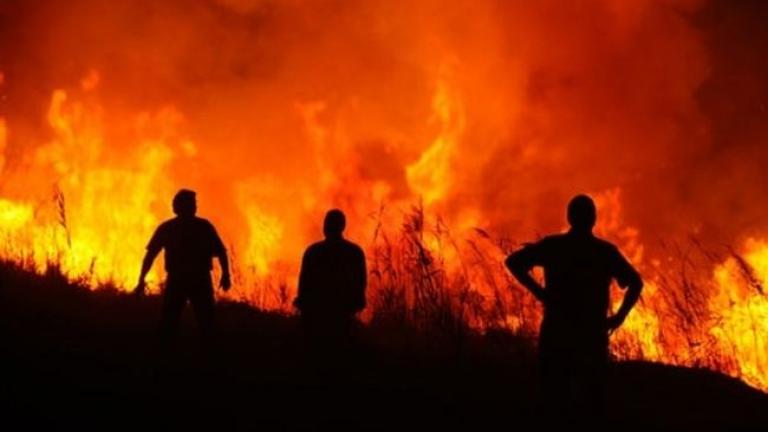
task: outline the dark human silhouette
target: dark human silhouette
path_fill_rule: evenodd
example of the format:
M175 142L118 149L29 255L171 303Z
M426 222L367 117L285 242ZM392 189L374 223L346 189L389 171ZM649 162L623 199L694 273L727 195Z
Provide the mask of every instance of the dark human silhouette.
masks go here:
M187 301L191 303L200 329L205 341L209 342L214 326L214 296L211 275L213 257L218 258L222 270L220 286L226 292L231 286L228 260L226 250L213 225L207 220L196 216L197 207L195 191L181 189L173 199L173 211L177 216L161 224L154 233L148 244L136 290L136 294L143 295L145 288L145 278L159 252L163 249L167 276L163 299L161 326L161 337L166 344L172 340L176 332L180 316Z
M366 265L364 252L359 246L343 238L346 221L344 214L338 209L327 211L323 228L325 239L309 246L303 255L298 286L298 294L294 302L295 307L299 310L306 335L315 354L336 354L349 343L356 314L364 309L366 305L365 291L366 287Z
M546 237L515 252L506 259L506 265L518 281L532 293L545 307L539 335L539 356L543 402L543 407L550 415L591 421L603 415L605 377L609 360L608 343L609 334L621 325L639 298L643 285L640 275L622 255L616 246L593 235L592 231L596 221L596 209L593 200L585 195L577 195L568 204L567 216L571 229L566 233ZM619 310L609 318L609 292L612 280L616 280L619 286L627 290ZM542 267L544 272L544 286L540 285L529 273L536 266Z

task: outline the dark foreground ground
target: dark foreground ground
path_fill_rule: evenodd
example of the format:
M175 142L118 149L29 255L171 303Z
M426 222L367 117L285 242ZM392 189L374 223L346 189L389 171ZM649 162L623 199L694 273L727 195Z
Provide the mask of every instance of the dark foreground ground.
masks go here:
M170 359L159 354L152 344L159 308L158 297L137 298L107 290L92 292L67 283L58 275L35 276L7 265L0 265L0 326L3 350L0 383L1 430L30 430L48 426L58 429L182 429L351 430L503 430L528 429L542 422L535 408L535 365L530 341L503 333L485 335L420 333L401 325L378 323L359 330L364 347L334 371L312 366L305 355L296 318L261 312L239 304L221 304L218 310L219 336L216 356L203 356L197 346L192 318L185 314L179 352ZM729 430L735 428L768 429L768 396L738 381L712 372L637 362L624 362L613 367L606 428L635 429ZM559 413L546 413L552 419Z

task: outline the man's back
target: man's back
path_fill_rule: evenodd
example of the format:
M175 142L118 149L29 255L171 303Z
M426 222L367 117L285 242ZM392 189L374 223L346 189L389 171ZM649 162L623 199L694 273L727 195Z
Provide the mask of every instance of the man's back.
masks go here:
M163 248L165 249L165 269L171 275L204 275L211 271L213 256L221 256L224 252L224 246L215 229L208 220L194 216L190 217L176 217L161 224L156 231L146 248L151 251L158 251Z
M567 421L600 419L604 403L604 384L606 368L609 361L609 332L619 327L638 300L642 287L642 279L613 244L597 238L592 234L597 218L596 206L591 198L585 195L577 195L568 203L567 218L571 229L565 234L550 236L511 254L506 261L506 265L516 279L544 305L544 318L541 325L538 348L543 402L547 419L551 418L551 412L562 414ZM627 288L622 304L614 314L608 317L609 291L613 278L622 287ZM544 286L532 276L531 271L536 266L543 267L545 280Z
M366 274L364 253L359 246L342 238L324 240L311 245L306 251L303 258L299 281L299 293L296 305L304 312L327 314L350 314L363 309L365 305L365 296Z
M609 290L612 279L616 279L620 286L627 286L633 281L639 279L639 275L624 258L615 246L590 234L569 233L549 236L534 244L527 246L511 256L509 260L518 262L528 268L539 266L544 268L545 287L549 299L546 305L545 313L548 318L567 321L570 325L587 326L604 326L609 302Z

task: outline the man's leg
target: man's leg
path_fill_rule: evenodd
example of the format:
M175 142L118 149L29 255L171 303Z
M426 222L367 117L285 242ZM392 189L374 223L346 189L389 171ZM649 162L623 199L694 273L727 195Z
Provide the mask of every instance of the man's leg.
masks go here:
M540 391L540 407L543 411L542 415L546 415L545 422L562 421L569 408L568 403L570 398L572 379L571 374L572 368L571 343L568 332L564 328L563 324L545 318L541 326L538 349L539 357ZM551 413L561 413L553 417Z
M189 295L202 340L206 347L209 348L213 342L215 329L214 304L215 303L212 283L209 277L193 281L189 284Z
M601 421L605 413L605 384L608 362L608 355L607 346L594 342L591 346L587 346L585 350L579 353L578 367L575 371L575 399L578 416L581 420L589 424Z
M162 312L160 323L160 342L164 350L170 348L175 339L178 328L180 316L186 302L186 296L184 292L184 288L179 282L169 278L166 285L163 297Z
M540 339L539 356L540 395L537 415L543 425L555 427L569 421L570 411L569 400L570 402L572 380L570 364L567 351L560 348L556 342L551 344L547 339Z

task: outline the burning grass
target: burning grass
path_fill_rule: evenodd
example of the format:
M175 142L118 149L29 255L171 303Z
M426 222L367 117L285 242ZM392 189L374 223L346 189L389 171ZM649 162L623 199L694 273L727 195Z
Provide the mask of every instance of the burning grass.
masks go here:
M369 269L368 308L362 315L363 321L392 328L411 328L430 337L449 341L460 351L469 334L506 332L528 340L535 340L541 312L534 299L513 281L503 265L503 258L518 244L512 240L494 237L484 230L474 229L457 237L440 218L430 217L419 204L403 210L382 207L373 216L373 231L365 242ZM764 294L766 244L750 241L742 254L729 247L717 253L693 238L684 243L665 242L663 248L669 258L665 263L641 264L647 286L640 302L624 326L612 339L612 353L617 359L654 361L677 365L708 368L740 378L761 389L766 389L766 353L768 301ZM237 287L227 298L288 315L292 314L291 303L295 292L290 266L278 267L268 275L259 275L254 267L244 267L233 247L233 278ZM117 282L97 277L93 269L98 256L92 256L88 272L74 274L63 270L59 260L71 252L71 243L67 243L42 267L35 251L19 249L7 238L4 253L25 268L45 274L63 274L80 285L96 289L127 289ZM69 238L65 197L60 193L55 195L59 224L57 229ZM392 225L394 211L401 223Z

